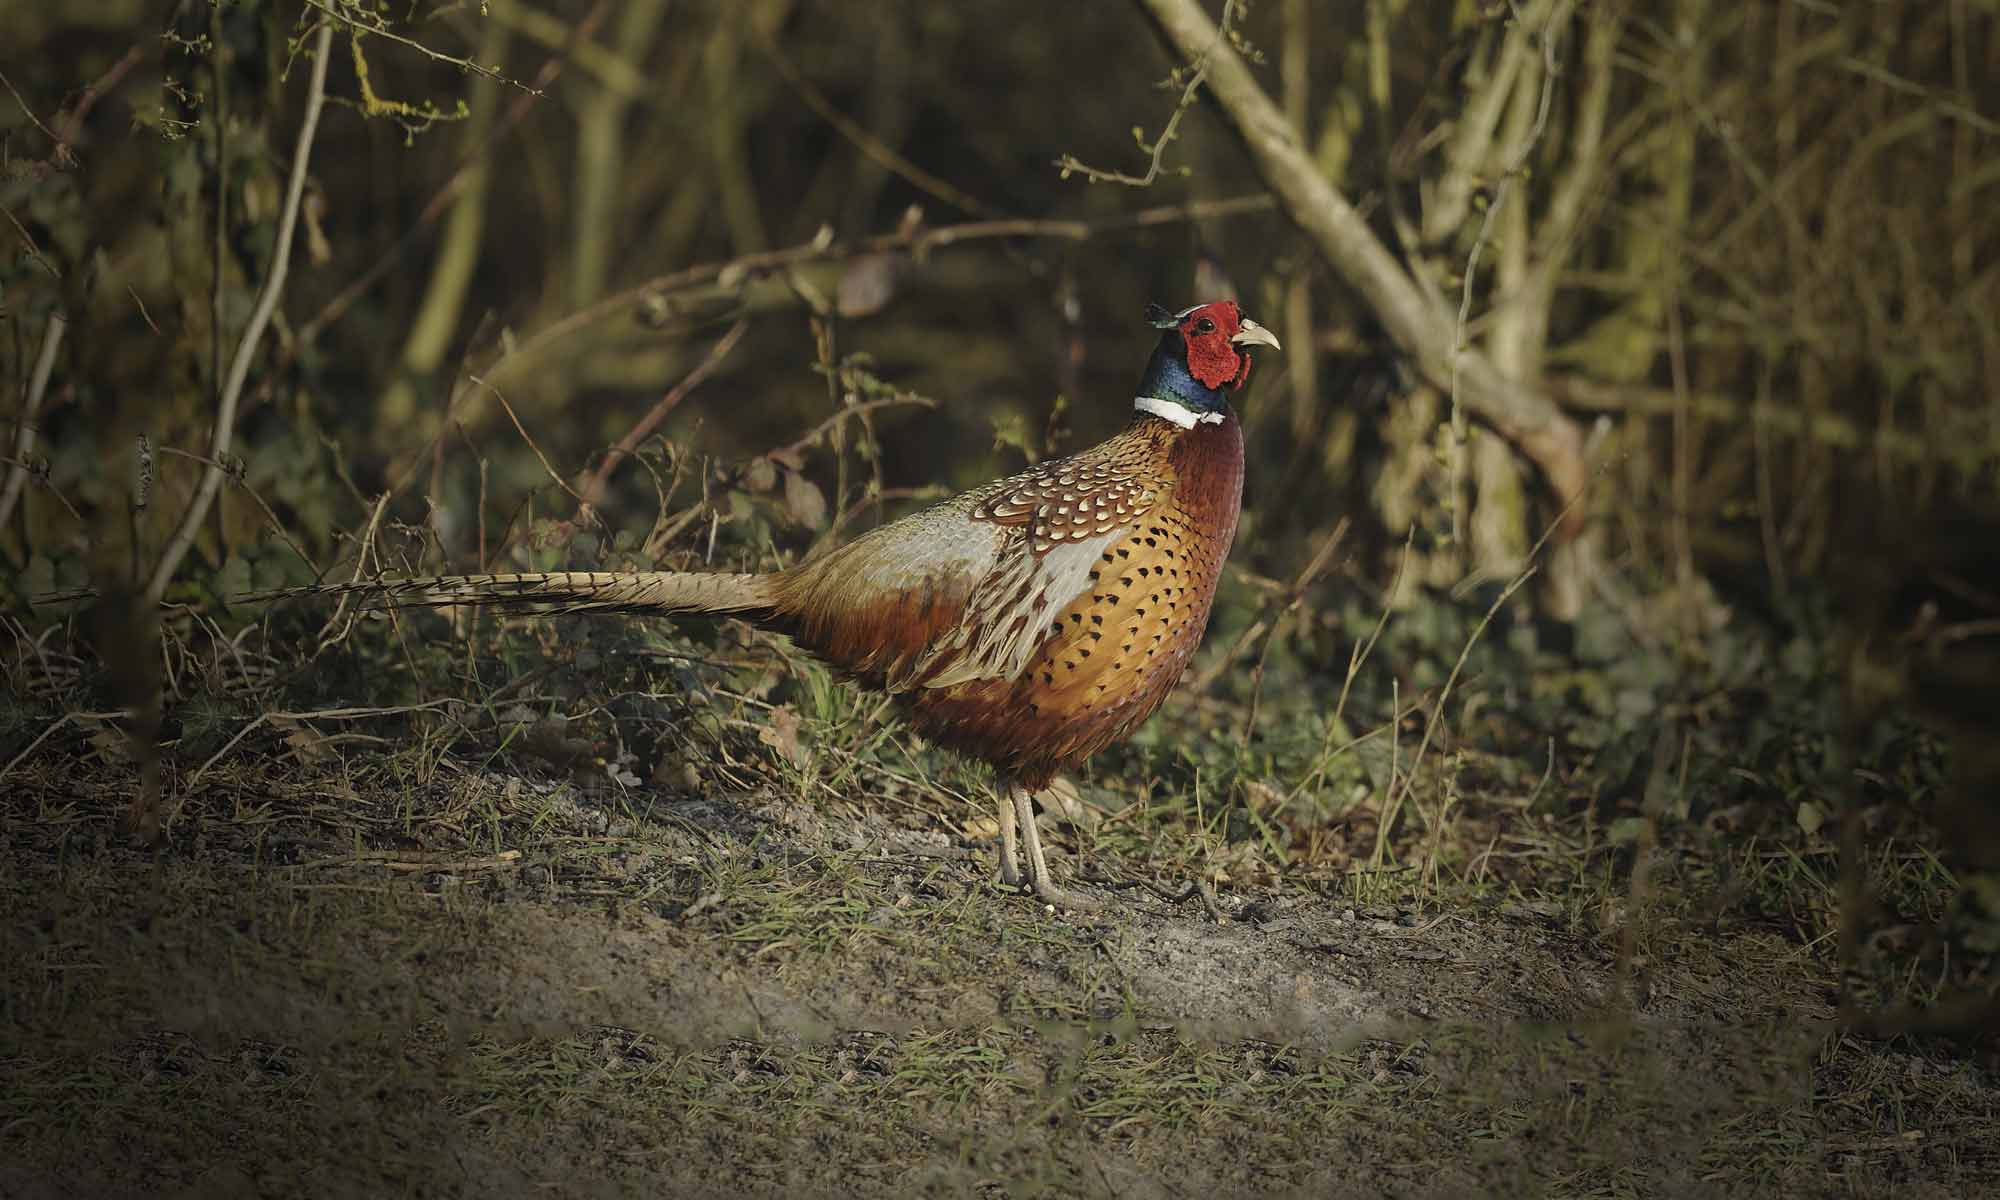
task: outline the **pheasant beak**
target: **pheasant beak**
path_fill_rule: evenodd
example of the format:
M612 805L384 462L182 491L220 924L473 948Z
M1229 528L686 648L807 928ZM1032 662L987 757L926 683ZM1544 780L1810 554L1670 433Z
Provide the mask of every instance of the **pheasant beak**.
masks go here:
M1252 344L1268 346L1276 351L1282 348L1276 336L1267 329L1249 318L1245 317L1241 319L1239 331L1229 339L1234 345L1248 345Z

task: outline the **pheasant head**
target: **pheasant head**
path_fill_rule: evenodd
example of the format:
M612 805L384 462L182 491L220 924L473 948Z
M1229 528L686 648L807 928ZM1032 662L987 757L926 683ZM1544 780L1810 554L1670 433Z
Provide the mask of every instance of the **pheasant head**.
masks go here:
M1277 338L1268 330L1243 314L1235 301L1223 300L1195 306L1176 314L1157 306L1148 307L1148 321L1164 332L1142 378L1135 401L1136 408L1189 428L1201 421L1220 421L1227 411L1228 396L1246 386L1251 366L1251 345L1280 348Z

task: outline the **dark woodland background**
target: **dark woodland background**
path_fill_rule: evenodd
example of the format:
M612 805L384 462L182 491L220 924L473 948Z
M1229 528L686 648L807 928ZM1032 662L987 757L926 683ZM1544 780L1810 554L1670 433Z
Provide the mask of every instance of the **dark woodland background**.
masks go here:
M1208 90L1198 90L1150 188L1089 181L1057 160L1140 175L1182 92L1161 82L1189 62L1164 48L1140 9L666 2L603 6L436 5L345 13L388 34L338 28L290 281L238 412L243 475L322 566L385 485L404 485L389 515L437 526L432 565L477 562L478 457L485 458L490 559L524 493L549 481L478 376L504 395L559 472L579 474L742 319L744 339L660 429L681 454L739 463L830 415L819 359L865 355L879 380L939 402L934 412L891 406L868 422L883 487L962 486L1117 428L1147 345L1140 309L1227 291L1288 339L1244 408L1256 442L1242 562L1284 576L1336 515L1354 518L1375 575L1414 522L1423 583L1509 577L1552 515L1546 477L1471 420L1462 452L1434 383L1357 290L1287 218ZM1466 264L1478 251L1463 341L1561 405L1593 489L1580 507L1614 572L1642 592L1712 585L1730 602L1774 610L1813 585L1861 621L1980 615L2000 431L1995 412L1994 13L1992 4L1343 4L1266 0L1232 22L1318 167L1455 318ZM9 14L7 377L24 393L50 313L69 318L32 465L48 471L9 514L8 551L44 591L148 563L184 509L201 463L161 458L134 547L126 523L134 440L200 453L223 371L270 264L305 88L309 39L283 4L97 5L22 8ZM245 563L258 584L302 575L255 503L227 492L178 589ZM834 512L877 480L872 462L836 497L833 455L802 464ZM653 501L644 471L615 477L615 512ZM447 410L455 424L432 462L425 458ZM992 222L1038 222L1005 239Z
M1200 779L1274 829L1274 872L1422 863L1424 883L1481 878L1479 847L1541 820L1608 835L1620 858L1576 857L1622 881L1654 840L1718 862L1788 854L1814 889L1747 901L1843 972L1842 1013L1879 1033L1991 1034L2000 898L2000 9L1994 1L1156 0L1116 4L631 0L72 2L10 5L0 17L0 391L6 394L0 585L13 656L0 754L10 771L117 762L143 779L127 820L154 837L189 779L257 711L430 700L469 654L407 671L390 634L315 653L325 612L227 605L234 592L385 572L774 564L1120 427L1152 338L1141 311L1230 295L1281 337L1241 405L1251 448L1243 523L1212 629L1176 707L1085 783ZM1443 759L1400 819L1397 764L1341 776L1325 748L1404 719ZM280 236L321 50L325 90L289 243ZM1888 846L1928 865L1914 881L1869 867ZM573 666L574 632L538 648ZM282 261L266 325L258 300Z

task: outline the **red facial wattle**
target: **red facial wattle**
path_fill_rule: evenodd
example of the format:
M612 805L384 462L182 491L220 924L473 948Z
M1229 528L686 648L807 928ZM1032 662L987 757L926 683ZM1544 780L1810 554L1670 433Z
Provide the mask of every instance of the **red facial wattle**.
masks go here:
M1179 326L1186 348L1188 370L1195 379L1208 388L1239 388L1248 378L1250 356L1241 352L1231 341L1241 328L1240 310L1234 302L1219 301L1191 311Z
M1238 351L1237 355L1239 362L1239 369L1229 386L1231 391L1238 391L1247 383L1247 379L1250 372L1252 357L1249 353Z

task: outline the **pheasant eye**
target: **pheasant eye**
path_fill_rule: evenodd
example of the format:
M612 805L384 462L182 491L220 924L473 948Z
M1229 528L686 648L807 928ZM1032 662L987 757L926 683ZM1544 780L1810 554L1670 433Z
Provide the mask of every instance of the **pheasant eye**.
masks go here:
M1195 331L1199 334L1206 334L1213 333L1216 327L1212 319L1203 316L1195 325Z

